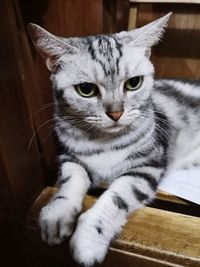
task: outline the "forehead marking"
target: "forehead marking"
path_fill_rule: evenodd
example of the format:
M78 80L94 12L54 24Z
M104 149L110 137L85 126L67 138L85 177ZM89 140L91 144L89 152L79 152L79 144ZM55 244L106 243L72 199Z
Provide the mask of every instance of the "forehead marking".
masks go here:
M106 37L108 36L94 36L96 37L88 38L88 51L95 62L99 63L103 70L106 77L111 76L112 80L115 73L119 74L119 61L122 55L122 45L112 36Z

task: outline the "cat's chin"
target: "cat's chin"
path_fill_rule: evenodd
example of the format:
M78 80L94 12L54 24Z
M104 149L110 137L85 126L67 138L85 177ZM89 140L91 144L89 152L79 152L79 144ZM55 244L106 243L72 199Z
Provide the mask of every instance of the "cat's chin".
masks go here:
M120 125L114 125L116 126L112 126L100 129L102 130L102 131L109 134L116 133L120 133L124 131L126 127L127 126L122 125L124 126Z

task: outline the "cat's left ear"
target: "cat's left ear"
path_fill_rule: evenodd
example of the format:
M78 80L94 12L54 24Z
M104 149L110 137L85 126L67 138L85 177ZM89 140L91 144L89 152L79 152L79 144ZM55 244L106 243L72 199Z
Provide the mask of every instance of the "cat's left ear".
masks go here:
M151 47L159 42L164 32L165 28L172 13L172 11L164 16L140 28L126 32L122 32L118 34L117 33L117 37L121 39L124 43L126 45L136 47L143 47L148 49L146 50L150 50Z
M75 47L70 45L54 35L50 33L41 27L35 24L31 23L30 23L27 28L33 43L40 54L41 54L45 61L47 67L50 71L54 70L57 64L59 59L62 55L66 53L70 54L74 54L78 53L78 48Z

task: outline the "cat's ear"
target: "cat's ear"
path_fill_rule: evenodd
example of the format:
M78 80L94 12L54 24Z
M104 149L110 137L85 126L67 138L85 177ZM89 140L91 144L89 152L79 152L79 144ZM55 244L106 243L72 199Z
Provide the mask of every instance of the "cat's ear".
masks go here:
M124 32L118 33L119 37L124 37L125 42L129 45L136 47L144 47L149 48L158 43L162 36L167 25L169 19L172 13L173 12L171 12L166 15L142 27L128 32Z
M78 48L75 47L70 45L52 34L45 30L41 27L35 24L30 23L27 28L30 35L32 41L38 51L42 56L44 58L47 68L52 72L55 68L59 58L64 54L66 53L71 54L75 54L78 52Z

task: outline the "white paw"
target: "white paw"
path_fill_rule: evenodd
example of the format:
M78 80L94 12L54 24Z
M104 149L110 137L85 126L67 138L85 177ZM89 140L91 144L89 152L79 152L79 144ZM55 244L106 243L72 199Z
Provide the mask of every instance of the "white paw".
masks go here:
M108 250L109 245L110 241L106 234L105 233L100 221L92 219L89 215L89 211L80 216L78 221L78 225L72 237L70 242L70 246L72 250L75 261L85 266L91 266L96 263L100 263L103 261Z
M50 245L62 243L61 242L65 239L72 234L75 217L80 209L79 210L72 206L67 199L57 199L53 201L52 201L46 206L42 209L40 215L39 219L39 223L41 230L41 236L44 242L45 241Z

